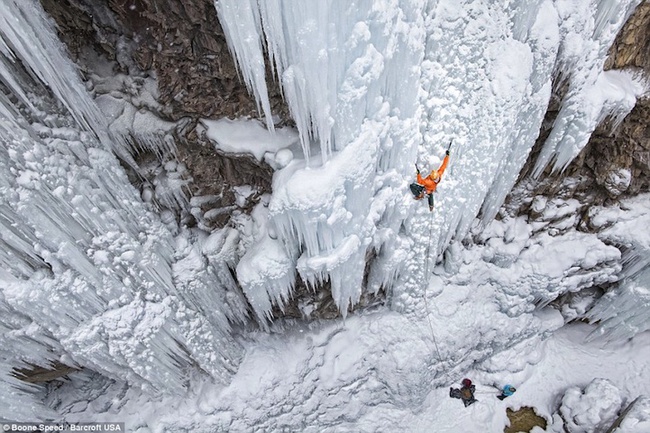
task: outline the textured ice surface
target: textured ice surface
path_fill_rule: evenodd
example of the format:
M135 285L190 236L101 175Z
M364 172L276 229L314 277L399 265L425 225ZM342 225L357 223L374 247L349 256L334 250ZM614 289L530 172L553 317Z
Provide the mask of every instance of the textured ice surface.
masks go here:
M384 2L307 1L300 4L279 0L268 2L223 0L215 3L231 48L250 87L263 106L269 102L263 82L264 64L260 59L265 48L298 127L305 161L297 160L275 174L269 217L286 248L285 257L293 257L301 278L310 285L330 281L335 301L343 313L360 298L364 273L371 275L365 290L393 289L396 309L404 293L418 297L427 263L438 261L453 239L463 239L478 216L485 225L495 217L535 142L551 96L553 77L558 77L569 86L557 122L537 162L537 175L553 160L555 169L564 168L586 143L596 124L609 115L621 120L644 90L637 78L623 72L601 72L609 45L638 1L538 1L495 3L486 1ZM453 140L450 166L436 194L435 215L407 200L406 182L413 174L412 161L427 170L438 167L449 142ZM268 286L269 298L285 298L289 287ZM259 277L246 277L253 282L274 271L258 267ZM253 288L259 302L260 283ZM376 258L364 269L367 256Z
M107 121L81 81L71 61L65 55L54 29L36 1L10 1L0 5L2 51L0 77L13 93L25 99L11 100L2 93L0 119L0 259L2 263L0 307L6 314L2 314L0 360L9 360L18 367L24 363L45 366L51 361L85 366L112 378L119 378L152 391L178 392L185 387L188 366L194 365L220 381L226 381L237 365L242 350L231 336L230 320L241 321L245 315L245 304L229 272L224 272L225 260L210 266L210 258L219 255L216 243L204 252L193 234L182 232L176 238L146 206L129 181L115 154L129 156L127 142L111 141ZM159 128L161 122L133 110L127 124L145 134L152 121ZM165 141L153 141L147 144L165 153ZM43 85L50 89L57 99L49 99Z
M1 330L0 361L45 363L50 360L84 365L104 376L86 372L72 379L82 395L112 377L121 389L89 412L124 406L144 432L164 425L194 431L213 428L376 431L378 426L400 426L406 416L415 431L450 408L443 389L471 367L486 361L483 379L492 381L504 365L524 381L527 366L539 359L539 342L563 324L559 313L538 309L560 294L628 278L620 288L630 291L604 304L603 323L628 334L644 322L642 310L619 305L620 300L639 302L630 293L643 295L646 243L629 235L643 217L640 203L629 205L634 212L601 213L603 224L618 219L626 223L600 237L574 231L576 203L547 200L534 203L549 218L540 229L520 219L494 218L534 143L551 93L552 77L561 73L569 88L554 134L538 164L569 161L603 115L623 116L640 87L627 73L601 73L606 48L636 2L560 1L495 2L458 0L386 2L305 1L218 1L218 12L244 78L270 124L262 53L267 50L297 125L303 154L285 149L263 157L274 166L273 195L264 198L250 216L240 215L231 227L209 234L161 223L132 187L114 155L128 156L129 143L108 140L107 126L118 138L137 128L166 136L173 127L108 96L90 100L36 1L8 1L0 5L0 77L15 98L0 93L0 245ZM366 292L388 289L390 308L287 333L266 323L273 307L290 299L296 274L309 285L330 284L334 300L343 314ZM438 166L451 139L451 163L436 193L434 213L408 195L415 162L425 170ZM188 401L168 400L140 416L141 389L180 391L191 382L199 384ZM228 324L248 320L248 302L264 326L278 332L234 338ZM494 408L477 405L477 418L455 417L504 427ZM152 137L141 142L158 154L174 153L169 142ZM226 382L238 367L244 369L227 388L211 384L205 376L189 381L190 371ZM3 391L16 384L0 366ZM51 101L39 88L47 85L59 100ZM611 186L624 187L626 175L622 172ZM472 228L478 243L461 241ZM245 294L240 294L232 269Z
M641 229L650 225L650 202L648 194L643 194L635 198L622 201L619 207L592 209L595 225L603 230L601 236L604 240L618 246L624 251L623 260L624 267L621 276L621 283L606 294L587 315L591 320L600 322L599 332L593 334L592 339L604 334L606 338L613 339L628 338L638 333L650 329L650 269L650 236L647 230ZM626 213L621 213L621 209L628 209Z

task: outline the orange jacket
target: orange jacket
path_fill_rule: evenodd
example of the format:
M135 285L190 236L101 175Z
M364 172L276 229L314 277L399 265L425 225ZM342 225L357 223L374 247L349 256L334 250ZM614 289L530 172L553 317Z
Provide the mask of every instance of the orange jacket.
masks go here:
M441 165L438 170L432 170L428 176L424 178L418 173L417 176L417 183L424 186L427 194L435 192L437 185L440 181L443 174L448 164L449 159L449 155L446 155Z

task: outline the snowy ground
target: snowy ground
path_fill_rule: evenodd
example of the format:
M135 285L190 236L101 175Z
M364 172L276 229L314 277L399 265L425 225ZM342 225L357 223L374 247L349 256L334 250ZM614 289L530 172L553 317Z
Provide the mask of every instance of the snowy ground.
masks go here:
M229 386L214 385L204 377L195 377L187 395L155 399L120 383L106 384L99 396L88 404L88 389L102 389L97 380L80 376L48 397L51 404L70 421L88 420L123 421L135 432L274 432L278 431L303 432L501 432L507 422L505 407L533 406L549 423L548 432L562 432L559 408L588 427L570 430L589 432L600 423L610 425L619 411L650 387L650 331L609 344L603 339L584 341L597 328L583 323L564 325L565 320L583 312L589 297L564 306L562 314L551 307L540 307L560 293L610 279L619 269L620 251L602 242L608 236L624 244L633 231L619 231L603 238L564 227L574 214L570 203L547 203L544 217L534 225L519 219L502 218L484 229L480 238L468 247L454 245L443 265L431 266L432 276L427 286L408 296L396 291L406 309L401 313L382 307L337 320L307 324L296 322L272 325L270 332L248 332L239 337L246 355ZM625 203L626 213L612 209L594 210L594 215L639 226L650 213L646 196ZM478 403L468 408L448 397L449 386L457 386L464 376L476 382ZM497 388L507 383L518 387L517 394L503 402L496 399ZM608 379L614 386L597 385L582 398L582 390L596 378ZM647 410L639 416L649 418Z
M573 387L583 388L596 378L609 379L619 389L573 405L577 413L583 413L596 402L613 397L626 404L645 392L650 384L650 331L623 343L583 342L594 327L581 323L567 326L536 347L532 358L515 348L507 354L511 361L503 364L506 369L486 372L486 363L469 369L450 372L448 383L436 388L429 383L417 383L425 366L418 362L434 349L422 345L418 338L423 331L402 316L384 311L325 324L315 329L300 329L281 334L259 334L247 343L247 354L233 382L224 389L203 382L190 396L151 402L145 397L136 398L127 393L126 400L118 404L118 398L109 390L88 406L79 402L67 408L69 421L96 419L126 422L129 431L143 432L217 431L392 432L501 432L508 421L504 409L531 406L551 424L566 391ZM448 398L448 386L456 386L465 375L477 383L477 403L466 409L459 400ZM513 383L519 390L504 402L496 399L497 391L491 384ZM546 431L562 431L558 419ZM423 396L422 401L409 401L409 393ZM525 357L531 364L522 363Z
M628 403L640 395L646 394L650 376L650 333L641 334L629 342L616 344L585 343L584 339L592 330L591 326L583 324L565 326L539 348L539 362L526 368L523 375L525 379L521 380L522 373L512 374L508 371L494 372L494 378L498 377L501 383L512 381L516 376L517 393L502 402L495 398L495 390L481 380L484 375L479 365L474 371L467 371L466 375L478 381L477 392L478 403L466 409L456 400L446 398L448 389L436 389L429 395L423 411L415 416L411 431L428 431L432 428L440 432L501 432L506 422L505 407L517 409L523 406L533 406L538 414L550 420L560 404L562 396L571 387L585 388L595 377L611 380L619 388L621 398ZM515 350L511 364L518 364L517 354ZM547 431L562 431L561 424L557 430L548 428Z

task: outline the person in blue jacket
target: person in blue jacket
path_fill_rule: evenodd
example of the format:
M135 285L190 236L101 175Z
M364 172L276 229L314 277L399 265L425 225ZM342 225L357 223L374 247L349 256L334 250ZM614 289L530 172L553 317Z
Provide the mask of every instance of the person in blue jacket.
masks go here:
M505 385L501 391L501 395L497 396L500 400L503 400L508 397L512 395L513 395L516 390L515 386L509 385Z

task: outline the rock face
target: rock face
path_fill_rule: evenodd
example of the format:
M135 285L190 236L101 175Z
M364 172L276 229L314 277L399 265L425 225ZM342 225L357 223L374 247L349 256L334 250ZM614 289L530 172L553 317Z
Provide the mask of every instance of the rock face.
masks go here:
M650 3L644 1L636 10L625 25L610 51L610 56L605 65L605 69L620 69L630 67L640 68L650 72Z
M240 79L219 23L212 0L108 0L41 0L42 5L55 21L61 38L84 74L93 75L97 57L104 57L114 63L115 73L144 78L154 76L157 84L157 106L148 108L165 120L189 119L186 126L175 135L177 157L184 165L190 197L211 197L202 201L200 213L205 213L211 208L236 209L233 187L244 184L253 186L257 193L245 204L244 212L252 207L263 193L270 191L271 167L248 156L225 155L216 152L211 144L193 129L199 118L216 118L259 117L256 103ZM272 108L282 124L291 122L277 84L269 83ZM227 211L208 221L196 221L207 228L223 227L230 219ZM134 157L141 163L149 164L155 155L140 153Z
M19 379L29 383L40 383L47 382L64 377L73 372L79 371L79 370L57 362L49 367L51 368L46 368L35 366L31 368L16 369L13 374Z
M574 198L581 202L585 211L592 205L608 204L620 197L630 196L650 190L650 97L639 98L634 110L614 129L610 120L605 120L594 132L588 144L561 176L545 176L540 183L531 182L528 178L542 144L548 135L558 112L564 89L556 87L545 118L538 140L520 177L520 182L513 195L509 197L510 206L522 206L515 212L528 215L533 221L535 216L531 200L522 199L521 194L526 194L530 197L541 196L569 199ZM650 3L644 2L637 8L624 27L610 50L610 55L604 69L631 69L650 77Z
M157 77L159 89L159 102L168 109L165 113L173 121L184 116L210 118L250 116L258 116L255 100L248 93L239 77L216 14L212 0L108 0L41 0L42 5L56 22L62 38L83 68L82 52L90 47L117 61L124 72L150 72ZM269 90L275 114L288 120L288 111L281 98L279 88L275 83L269 83Z
M595 133L590 143L591 151L584 162L595 170L597 183L607 188L609 177L618 170L625 169L631 172L630 186L624 192L631 195L650 190L650 126L648 122L650 118L650 98L646 96L638 100L635 107L616 131L608 133L608 124L602 125ZM635 11L626 24L611 49L609 58L605 65L605 69L635 69L650 77L650 3L644 1ZM616 195L608 189L611 197Z

